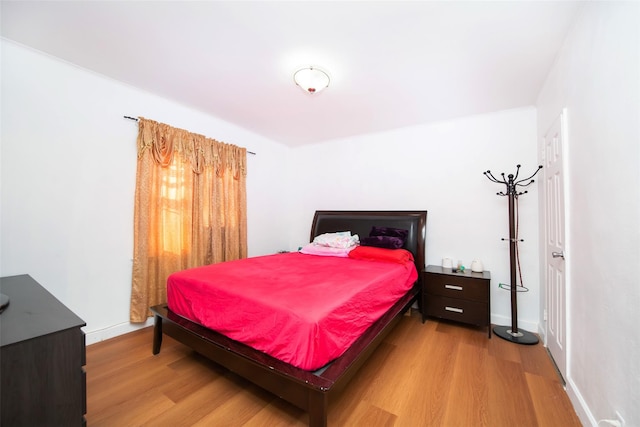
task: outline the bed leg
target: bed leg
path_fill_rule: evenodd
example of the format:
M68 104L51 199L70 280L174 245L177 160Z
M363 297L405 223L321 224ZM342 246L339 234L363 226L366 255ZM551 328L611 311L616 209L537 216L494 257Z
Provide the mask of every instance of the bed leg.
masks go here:
M162 342L162 318L158 315L154 315L154 326L153 349L153 355L157 355L160 351Z
M311 392L309 396L309 427L327 427L328 397L326 393L318 392Z

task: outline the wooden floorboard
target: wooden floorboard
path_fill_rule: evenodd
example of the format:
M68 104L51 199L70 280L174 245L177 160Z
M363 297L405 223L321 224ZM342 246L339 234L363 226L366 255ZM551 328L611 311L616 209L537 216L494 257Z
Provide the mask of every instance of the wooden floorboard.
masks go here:
M422 323L418 313L403 318L350 383L329 405L329 426L406 427L429 426L506 426L581 426L545 348L540 344L532 346L514 344L496 337L487 340L486 330L430 319ZM87 426L230 426L306 426L309 420L306 413L231 373L168 337L164 338L161 354L152 356L152 327L141 330L87 347Z

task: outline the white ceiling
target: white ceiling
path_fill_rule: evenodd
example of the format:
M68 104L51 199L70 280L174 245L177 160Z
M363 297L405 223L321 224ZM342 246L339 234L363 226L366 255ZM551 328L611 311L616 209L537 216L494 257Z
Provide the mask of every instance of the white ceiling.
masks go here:
M276 141L292 146L513 108L534 105L537 95L581 3L576 1L198 1L3 1L1 2L1 36L210 114ZM309 64L328 70L332 83L324 92L310 96L293 84L292 72ZM135 111L122 111L126 114L142 114Z

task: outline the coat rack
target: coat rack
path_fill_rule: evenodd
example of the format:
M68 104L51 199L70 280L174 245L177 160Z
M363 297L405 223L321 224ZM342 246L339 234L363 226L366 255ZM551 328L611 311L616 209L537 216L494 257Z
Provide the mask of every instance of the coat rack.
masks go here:
M509 221L510 262L511 282L510 286L499 286L510 291L511 301L511 327L507 326L496 326L493 330L496 335L506 340L516 343L530 345L537 344L538 340L537 336L530 332L518 328L517 309L517 270L518 266L517 259L517 246L519 242L517 232L516 203L519 196L527 193L527 191L519 192L517 187L524 187L528 186L534 182L533 178L543 166L538 166L537 170L530 176L526 178L518 180L519 171L521 166L517 165L516 175L510 174L505 177L504 173L501 174L502 180L497 179L489 170L482 173L491 181L497 183L506 185L506 192L498 192L497 195L508 197ZM523 290L528 290L522 286Z

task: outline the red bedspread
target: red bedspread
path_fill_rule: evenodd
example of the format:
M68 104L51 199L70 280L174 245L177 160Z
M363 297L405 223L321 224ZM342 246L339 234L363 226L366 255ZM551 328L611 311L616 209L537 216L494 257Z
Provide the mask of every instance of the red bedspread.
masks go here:
M302 369L315 370L341 355L361 334L411 288L417 277L415 265L411 262L389 262L285 253L222 263L181 271L170 275L167 285L168 305L173 312Z

